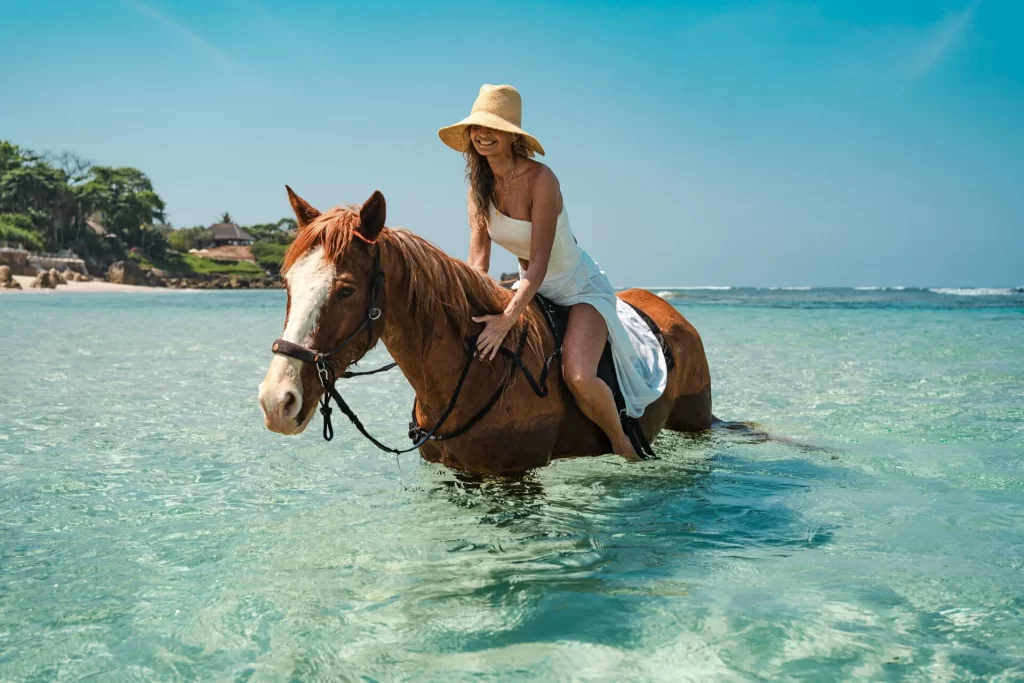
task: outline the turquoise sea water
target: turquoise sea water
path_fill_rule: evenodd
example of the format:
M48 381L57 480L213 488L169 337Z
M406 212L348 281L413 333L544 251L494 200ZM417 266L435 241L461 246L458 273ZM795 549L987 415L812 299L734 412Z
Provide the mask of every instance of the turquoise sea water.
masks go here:
M0 680L722 680L1024 680L1024 294L1018 291L664 290L703 335L712 371L716 415L727 420L759 420L769 432L822 447L815 451L780 442L759 443L723 430L699 438L661 437L658 461L629 466L615 457L562 461L521 481L468 481L410 455L397 461L374 450L341 421L333 444L322 443L316 427L293 439L265 432L255 397L285 312L283 292L171 292L140 295L17 293L0 298ZM374 433L403 444L411 393L398 373L346 383L344 392Z

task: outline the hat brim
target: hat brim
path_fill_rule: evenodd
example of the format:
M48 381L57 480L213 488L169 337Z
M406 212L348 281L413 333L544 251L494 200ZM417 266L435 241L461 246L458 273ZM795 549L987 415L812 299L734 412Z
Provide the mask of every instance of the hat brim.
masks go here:
M545 155L543 147L537 139L517 126L494 114L482 111L472 113L466 118L456 124L441 128L438 132L440 139L448 146L456 151L464 153L468 151L471 145L467 129L473 125L477 125L505 132L521 135L531 150L540 155Z

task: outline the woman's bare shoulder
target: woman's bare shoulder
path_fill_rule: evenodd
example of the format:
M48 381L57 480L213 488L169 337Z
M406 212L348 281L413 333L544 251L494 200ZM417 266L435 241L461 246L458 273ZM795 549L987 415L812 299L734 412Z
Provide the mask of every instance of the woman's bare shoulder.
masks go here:
M531 181L534 193L539 192L545 193L559 190L559 182L554 172L547 165L531 159L531 166L529 172L532 176Z

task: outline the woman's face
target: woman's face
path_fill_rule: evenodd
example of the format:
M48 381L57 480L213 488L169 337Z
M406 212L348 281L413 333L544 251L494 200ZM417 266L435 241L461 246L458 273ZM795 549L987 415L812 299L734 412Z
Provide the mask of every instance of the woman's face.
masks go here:
M471 125L469 131L471 140L474 147L478 153L484 156L501 156L510 153L513 143L513 134L476 125Z

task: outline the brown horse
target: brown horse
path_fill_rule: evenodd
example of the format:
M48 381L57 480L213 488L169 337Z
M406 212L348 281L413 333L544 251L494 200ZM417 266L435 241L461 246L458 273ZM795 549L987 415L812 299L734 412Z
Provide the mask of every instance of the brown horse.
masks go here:
M467 340L483 327L470 317L502 310L512 295L489 278L407 230L385 228L385 199L377 191L360 207L337 207L322 214L287 188L300 229L281 266L288 294L283 340L313 349L330 349L351 338L330 360L338 376L381 340L417 394L415 420L429 428L445 410L470 352ZM512 380L493 409L464 435L445 441L428 441L419 448L424 459L464 470L489 473L514 473L545 465L555 458L609 453L610 444L603 432L578 409L558 367L552 367L547 398L537 396L527 382ZM651 441L663 429L691 432L707 430L712 424L710 374L699 333L668 302L644 290L633 289L619 293L621 298L641 309L658 324L675 358L664 394L647 408L639 424ZM285 434L301 433L313 417L323 390L314 365L276 354L260 387L259 398L268 429ZM510 360L500 355L490 362L474 360L457 403L442 431L452 431L475 415L512 371ZM506 339L506 346L515 346L525 328L529 339L522 359L535 376L554 347L554 336L533 304ZM384 275L376 303L371 301L376 258ZM362 331L369 309L378 308L383 314Z

